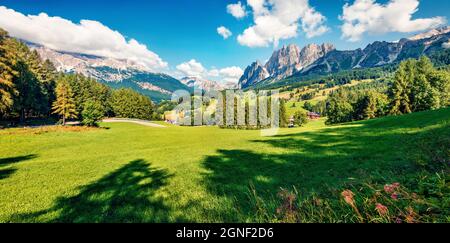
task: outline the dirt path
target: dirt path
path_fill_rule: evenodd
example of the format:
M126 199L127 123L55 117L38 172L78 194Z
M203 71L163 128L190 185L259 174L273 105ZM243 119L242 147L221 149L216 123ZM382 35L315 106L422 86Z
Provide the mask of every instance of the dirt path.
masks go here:
M158 128L165 128L166 126L161 125L153 123L149 121L143 120L133 119L115 118L107 118L109 119L104 119L103 122L108 123L117 123L122 122L129 123L133 123L145 126L153 127Z

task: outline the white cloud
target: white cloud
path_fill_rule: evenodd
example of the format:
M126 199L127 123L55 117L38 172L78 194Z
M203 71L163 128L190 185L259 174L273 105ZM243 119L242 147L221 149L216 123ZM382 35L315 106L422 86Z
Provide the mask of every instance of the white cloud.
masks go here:
M81 20L79 24L60 17L51 17L44 13L37 15L28 15L26 16L18 12L0 5L0 27L8 31L11 36L29 41L46 46L55 50L80 53L105 57L124 59L140 64L146 67L151 71L158 71L169 66L158 55L151 51L144 45L133 39L127 40L122 34L117 31L112 30L98 21L86 20Z
M190 60L181 64L176 67L179 72L178 76L182 76L195 77L225 83L238 83L239 78L242 76L244 71L239 67L234 66L230 67L220 68L222 69L214 68L209 70L205 68L202 64L194 59Z
M244 5L239 1L239 2L235 4L231 4L227 5L227 12L233 16L234 17L238 19L244 18L247 14L246 10Z
M309 5L309 0L247 0L248 5L251 7L255 24L251 26L238 36L238 42L242 45L252 47L264 47L272 44L276 47L281 40L297 37L300 28L305 33L307 38L310 38L322 35L330 29L325 24L326 18Z
M207 70L204 68L202 64L198 62L194 59L190 60L190 61L183 63L180 64L175 68L179 71L184 75L187 76L198 77L202 77Z
M223 26L221 26L217 28L217 33L223 37L225 39L227 39L232 36L232 32L230 30Z
M207 76L212 77L219 77L220 75L220 70L218 69L214 69L216 68L209 70Z
M224 82L234 83L238 83L239 79L243 74L244 72L240 67L232 66L233 67L228 67L220 69L219 72L220 77L221 77Z
M450 40L449 42L443 43L442 47L446 49L450 49Z
M350 41L359 41L365 33L380 34L391 32L399 32L404 33L422 31L440 26L446 23L446 19L442 17L423 18L413 19L412 15L418 11L419 0L390 0L385 4L378 3L374 0L357 0L351 5L346 3L343 8L343 13L339 18L344 22L341 28L343 38L347 39Z

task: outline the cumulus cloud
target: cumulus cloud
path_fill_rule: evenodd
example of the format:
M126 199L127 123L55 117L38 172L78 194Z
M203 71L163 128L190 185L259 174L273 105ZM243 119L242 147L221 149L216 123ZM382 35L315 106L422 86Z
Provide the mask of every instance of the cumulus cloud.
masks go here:
M239 67L233 66L231 67L229 67L223 68L219 70L212 70L212 72L214 72L218 73L218 77L222 80L221 81L228 83L238 83L239 79L243 74L243 70Z
M217 33L223 37L225 39L227 39L232 36L232 32L230 30L223 26L221 26L217 28Z
M238 42L242 45L250 47L263 47L271 45L277 46L280 40L292 38L297 36L300 28L304 32L307 38L319 36L327 32L330 29L325 25L326 19L323 15L310 6L309 0L246 0L251 9L252 9L254 24L245 30L238 37Z
M244 18L247 14L245 6L239 1L239 2L235 4L231 4L227 5L227 12L233 16L234 17L238 19Z
M184 75L187 76L198 77L202 77L207 70L206 70L200 62L198 62L194 59L191 60L180 64L175 68L179 71Z
M446 49L450 49L450 40L449 42L443 43L442 47Z
M201 78L226 83L238 83L239 78L243 75L243 70L239 67L234 66L230 67L220 68L222 69L214 68L209 70L205 68L202 64L194 59L180 64L176 68L180 73L180 75L185 76Z
M412 15L418 11L419 0L390 0L384 4L377 3L375 0L357 0L352 4L346 3L343 8L343 13L339 18L344 22L341 28L342 32L342 37L351 41L359 41L365 33L380 34L391 32L399 32L404 33L422 31L440 26L446 23L446 19L442 17L423 18L413 19Z
M8 31L11 36L46 46L54 50L72 52L121 59L125 59L142 65L152 71L158 71L169 66L157 54L151 51L144 45L133 39L127 40L122 34L117 31L112 30L98 21L86 20L81 20L80 23L74 23L69 20L59 17L51 17L44 13L37 15L26 15L0 5L0 27Z

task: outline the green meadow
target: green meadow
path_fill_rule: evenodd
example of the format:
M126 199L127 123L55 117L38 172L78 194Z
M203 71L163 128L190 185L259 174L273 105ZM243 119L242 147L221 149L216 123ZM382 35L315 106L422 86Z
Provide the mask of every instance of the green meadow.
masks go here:
M262 137L259 131L231 130L214 127L176 127L157 128L125 123L102 123L99 129L46 128L24 129L0 129L0 222L260 222L265 220L261 218L254 197L267 201L275 200L280 188L294 188L303 194L313 193L326 197L331 193L368 181L379 184L398 182L408 186L412 179L418 177L418 157L428 154L423 149L432 148L435 141L442 141L447 145L450 134L450 109L422 112L402 116L377 119L334 126L324 126L324 120L312 122L303 128L281 129L278 135L270 137Z

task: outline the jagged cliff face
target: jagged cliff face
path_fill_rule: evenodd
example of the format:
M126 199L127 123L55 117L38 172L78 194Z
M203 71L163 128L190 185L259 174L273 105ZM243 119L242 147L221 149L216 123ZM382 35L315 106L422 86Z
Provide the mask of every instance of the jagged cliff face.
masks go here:
M396 42L377 41L367 46L366 48L349 51L333 51L321 58L304 69L295 75L324 74L359 68L369 68L381 66L402 61L409 58L418 58L424 55L430 55L446 48L446 43L450 42L450 27L445 27L421 34L410 38L406 38Z
M334 45L326 43L321 45L311 44L306 46L301 50L300 57L300 69L303 69L316 61L320 58L324 56L331 51L335 50L335 49Z
M292 44L279 50L274 52L272 56L266 64L265 67L269 73L272 79L277 80L290 76L308 66L331 51L334 50L334 46L330 44L324 44L320 45L314 44L310 44L301 49L297 45Z
M274 52L269 60L264 66L253 64L247 68L248 72L241 78L241 87L246 88L256 84L264 86L292 76L321 75L359 68L369 68L376 67L398 62L410 58L418 58L424 55L430 55L436 52L441 51L445 48L450 48L450 27L442 27L408 38L404 38L397 42L376 41L369 45L363 49L350 50L342 51L336 50L332 44L324 44L320 45L312 44L308 45L301 49L295 45L290 45Z
M245 69L243 76L240 78L239 83L239 87L242 88L246 88L255 84L269 77L270 75L266 69L262 64L258 62L254 62L249 66Z
M272 81L276 81L288 77L310 65L334 49L334 46L330 44L321 44L323 45L311 44L306 46L302 49L296 45L292 44L287 46L283 46L281 49L274 52L269 60L264 66L258 62L252 63L246 70L239 83L242 88L245 88L258 83L266 79L270 79Z
M292 73L296 71L300 68L299 63L300 65L300 55L301 49L297 46L292 44L288 46L283 46L283 48L279 50L274 52L269 60L266 64L265 67L271 77L277 79L282 78L286 75L292 75Z

